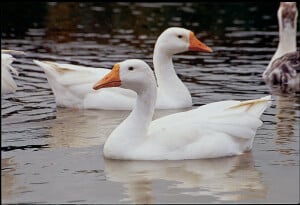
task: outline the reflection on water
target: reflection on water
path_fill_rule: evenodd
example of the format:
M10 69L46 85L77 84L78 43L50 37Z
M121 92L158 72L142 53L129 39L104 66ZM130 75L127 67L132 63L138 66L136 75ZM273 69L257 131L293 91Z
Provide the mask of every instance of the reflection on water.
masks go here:
M13 176L16 170L14 167L15 163L12 158L2 158L1 161L1 167L3 167L3 169L1 169L1 191L1 196L5 198L9 198L13 193L13 186L15 182L14 181L14 176Z
M14 77L18 86L17 93L1 96L2 196L4 203L124 203L175 203L181 200L185 203L255 202L266 203L299 201L299 94L283 96L271 91L275 103L262 115L263 125L258 129L252 152L238 157L220 159L170 162L132 162L103 160L102 150L104 142L111 132L130 113L126 111L76 110L56 107L53 93L42 70L32 62L33 59L54 61L86 66L110 68L117 62L130 58L141 58L152 66L152 55L155 41L162 31L171 26L180 26L193 30L197 37L214 50L211 54L185 52L174 56L174 66L178 75L190 90L195 107L201 105L217 101L230 99L241 100L255 99L269 94L270 90L262 78L262 73L276 50L278 42L277 3L223 3L219 2L203 3L176 2L172 3L131 3L127 2L103 3L58 2L22 3L7 2L1 4L1 48L25 51L26 55L17 57L13 64L21 74ZM169 114L184 110L155 110L154 119ZM300 46L300 32L297 37Z
M277 96L295 97L297 92L298 94L300 91L297 85L291 84L274 85L270 83L268 83L266 84L272 94ZM298 79L300 79L300 75L299 73Z
M257 199L267 197L268 187L263 183L261 173L254 167L253 158L250 152L240 156L216 159L208 160L193 160L171 161L125 161L105 159L105 173L109 180L116 182L121 182L124 186L127 197L123 201L136 203L140 204L156 202L153 190L155 180L164 180L171 181L172 185L168 187L168 190L172 189L176 189L182 194L195 196L208 195L213 196L222 201L238 201L244 199ZM163 193L167 190L161 190Z
M121 111L99 110L79 110L67 108L56 108L56 119L52 121L51 125L49 127L49 136L47 139L47 144L50 148L69 147L87 147L97 145L103 145L106 139L110 134L128 115L130 111ZM160 117L174 113L191 109L192 108L185 108L181 109L156 110L153 119L160 118Z
M276 116L277 120L276 129L277 135L275 141L277 145L278 143L279 148L278 151L283 154L287 154L288 155L296 151L297 150L291 149L288 145L291 143L296 141L295 136L299 136L299 125L297 122L297 110L299 110L299 104L297 107L296 101L297 97L293 96L277 96L277 111Z
M50 147L54 148L61 147L87 147L95 145L102 145L106 138L117 125L127 116L128 112L126 111L114 112L116 111L105 111L83 110L76 110L70 109L58 108L56 111L56 118L53 123L49 128L49 133L51 137L47 139Z

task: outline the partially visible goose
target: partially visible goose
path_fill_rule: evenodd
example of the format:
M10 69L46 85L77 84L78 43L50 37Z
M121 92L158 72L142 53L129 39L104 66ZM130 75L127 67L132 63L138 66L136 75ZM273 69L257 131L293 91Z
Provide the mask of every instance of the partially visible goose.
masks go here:
M13 78L10 72L11 71L16 75L18 75L18 71L11 65L12 63L15 59L11 54L24 54L23 52L11 50L1 50L1 95L7 94L8 93L12 93L16 91L17 87L16 83Z
M192 110L169 115L152 121L155 105L157 93L156 82L152 70L144 61L136 59L130 59L117 64L113 68L104 78L96 83L93 88L97 90L100 89L119 86L126 89L131 89L137 93L137 98L135 106L130 114L110 135L107 139L104 145L104 156L107 158L127 160L176 160L189 159L214 158L241 154L245 151L251 150L255 134L257 129L262 123L260 117L269 104L271 97L267 96L259 99L240 102L241 101L222 101L208 104Z
M102 77L110 71L110 69L85 67L66 64L62 64L51 62L45 62L34 60L35 63L44 69L46 76L55 96L57 106L66 107L73 107L87 109L125 110L131 110L135 104L136 95L133 91L120 88L112 88L99 91L95 91L91 88L95 81ZM156 108L161 109L170 109L192 107L192 98L187 88L177 75L174 69L172 59L173 55L179 53L187 51L193 51L212 52L212 50L196 38L193 32L184 28L172 27L165 30L159 37L156 42L154 50L153 59L154 68L157 79L158 91L158 96Z
M300 51L295 51L297 52L291 52L284 55L274 60L271 66L272 70L270 71L271 73L271 78L269 82L273 86L272 89L273 92L279 92L276 94L287 93L293 93L296 91L300 91Z
M298 11L296 6L296 2L281 2L278 11L279 37L279 41L277 49L275 53L263 74L263 77L266 83L273 85L279 85L281 86L288 85L288 87L295 88L295 90L300 90L299 80L300 76L300 68L299 64L300 58L299 52L296 51L296 43L297 21Z

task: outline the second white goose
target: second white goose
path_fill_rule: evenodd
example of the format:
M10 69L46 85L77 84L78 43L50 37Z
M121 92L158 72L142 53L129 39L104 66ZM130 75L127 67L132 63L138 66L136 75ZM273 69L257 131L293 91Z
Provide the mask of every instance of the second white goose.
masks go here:
M87 109L125 110L129 110L133 108L135 102L136 96L134 92L120 88L112 88L95 92L92 88L93 83L101 77L108 73L111 70L100 68L91 68L66 64L60 64L52 62L45 62L34 60L35 63L44 69L46 76L55 96L57 106L66 107L71 107ZM187 51L193 51L212 52L212 49L207 46L197 39L193 32L184 28L172 27L165 30L159 37L156 42L154 50L153 59L154 67L157 78L158 90L158 99L155 107L158 109L170 109L192 107L192 99L188 89L176 74L173 66L172 57L175 54Z

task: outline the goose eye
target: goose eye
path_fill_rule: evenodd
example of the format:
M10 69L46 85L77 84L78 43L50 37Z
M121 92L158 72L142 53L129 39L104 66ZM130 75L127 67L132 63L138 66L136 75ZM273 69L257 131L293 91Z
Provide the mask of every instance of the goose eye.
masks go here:
M182 38L182 35L179 35L176 37L181 38Z
M132 66L127 69L130 71L134 70L134 69Z

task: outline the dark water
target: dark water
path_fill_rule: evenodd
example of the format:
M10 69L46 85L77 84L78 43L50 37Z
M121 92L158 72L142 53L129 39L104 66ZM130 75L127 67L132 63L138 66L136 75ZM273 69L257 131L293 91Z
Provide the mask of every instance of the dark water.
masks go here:
M299 111L300 105L299 94L285 96L273 95L273 105L262 115L263 125L258 129L252 151L241 156L209 160L189 160L170 162L113 161L104 159L102 152L103 143L112 130L128 115L128 111L75 110L66 108L56 108L54 96L42 70L33 63L32 59L49 60L87 66L111 68L114 63L130 58L142 58L152 66L152 54L155 40L163 30L171 26L180 26L194 31L197 37L214 49L213 54L187 52L174 57L175 69L192 94L194 106L229 99L240 100L255 99L269 94L270 90L262 80L262 73L275 51L278 43L277 13L278 3L110 3L36 3L1 3L1 48L18 50L26 52L26 56L18 56L13 65L21 74L14 77L18 85L17 93L2 96L1 103L1 159L2 203L228 203L299 203ZM156 111L155 118L178 110ZM298 46L300 39L298 32Z

